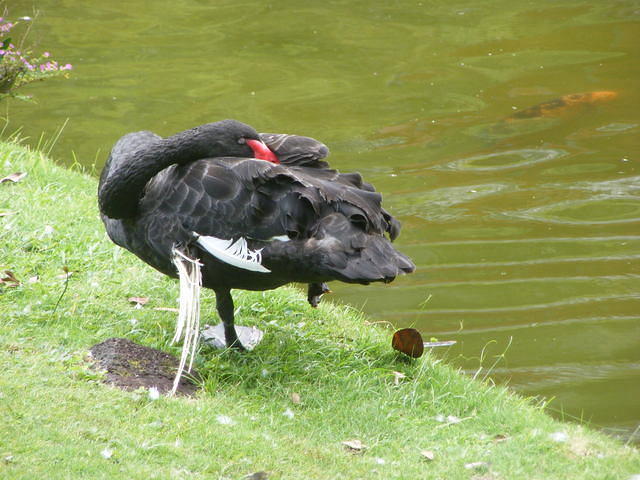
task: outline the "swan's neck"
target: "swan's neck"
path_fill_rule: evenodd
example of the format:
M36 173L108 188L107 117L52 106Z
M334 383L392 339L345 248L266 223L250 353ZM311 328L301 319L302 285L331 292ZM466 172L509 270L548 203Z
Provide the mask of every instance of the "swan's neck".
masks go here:
M101 176L99 188L99 203L101 212L108 217L116 219L135 217L138 205L148 181L161 171L174 164L183 164L215 154L222 146L197 127L164 139L149 132L139 132L126 135L116 143Z

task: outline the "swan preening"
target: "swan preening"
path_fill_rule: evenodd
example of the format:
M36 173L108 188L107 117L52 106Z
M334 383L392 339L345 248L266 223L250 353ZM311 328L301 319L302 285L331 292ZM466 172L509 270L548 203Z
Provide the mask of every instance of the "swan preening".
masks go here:
M399 275L416 269L410 259L395 249L391 243L400 232L400 223L381 207L382 196L357 173L338 173L323 160L328 154L327 147L312 138L285 134L259 134L251 127L235 120L226 120L199 126L166 138L147 131L126 134L116 143L101 175L98 196L102 220L111 239L166 275L177 277L179 268L184 268L184 275L214 291L227 347L243 349L234 327L234 309L230 289L267 290L292 282L308 283L308 302L314 307L328 288L325 282L336 280L352 283L389 282ZM198 268L198 278L192 276L192 268ZM191 262L178 267L176 262Z

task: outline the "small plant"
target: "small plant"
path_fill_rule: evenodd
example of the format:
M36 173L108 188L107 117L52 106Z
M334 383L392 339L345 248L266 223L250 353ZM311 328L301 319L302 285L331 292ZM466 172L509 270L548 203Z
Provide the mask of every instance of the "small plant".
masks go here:
M72 68L71 64L62 65L51 58L51 54L46 51L40 55L34 54L32 50L24 44L31 25L32 19L28 17L20 17L15 23L0 16L0 100L9 96L29 101L30 97L17 94L16 90L21 87L32 82L44 80L51 77L62 76L68 77L68 73ZM26 30L21 35L19 40L14 40L15 29L21 23L28 24Z

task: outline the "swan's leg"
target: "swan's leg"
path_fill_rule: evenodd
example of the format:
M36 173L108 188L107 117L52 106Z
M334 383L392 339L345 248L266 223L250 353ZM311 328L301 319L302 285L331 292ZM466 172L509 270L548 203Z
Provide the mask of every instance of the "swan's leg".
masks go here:
M322 282L323 283L310 283L308 286L308 301L311 306L315 308L317 307L320 301L323 294L327 293L331 293L331 291L326 283Z
M216 290L217 310L224 327L225 340L227 348L234 348L241 351L246 350L238 338L234 325L234 306L232 297L229 290Z
M222 323L215 326L207 326L201 335L205 343L217 349L233 348L239 351L253 350L259 344L263 337L263 332L256 327L238 326L234 325L234 303L229 289L215 290L217 305L217 310Z

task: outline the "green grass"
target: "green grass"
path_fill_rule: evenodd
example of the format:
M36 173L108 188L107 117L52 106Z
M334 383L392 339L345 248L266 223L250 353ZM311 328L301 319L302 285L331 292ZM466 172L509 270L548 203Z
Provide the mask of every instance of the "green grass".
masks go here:
M326 303L312 310L300 292L287 288L265 293L235 292L239 324L256 325L265 331L264 342L252 353L218 352L202 347L196 365L204 377L204 388L196 398L162 398L152 401L146 392L125 392L103 385L82 359L91 345L117 335L176 354L180 347L169 345L176 315L153 307L176 307L177 283L159 274L107 240L96 209L96 179L56 166L42 155L13 144L0 144L0 177L16 171L26 171L29 175L17 184L0 183L0 216L0 237L0 271L9 270L22 282L19 286L0 285L0 478L6 479L129 479L168 478L239 479L256 471L267 471L270 479L627 479L640 472L640 456L637 451L588 428L554 421L537 405L502 388L471 380L429 355L412 362L399 357L390 347L390 330L369 325L359 311ZM205 293L202 318L216 324L213 294ZM369 447L362 454L349 453L340 442L357 438ZM149 296L150 302L139 310L126 300L132 296ZM421 456L421 450L431 450L436 457L431 462ZM72 272L65 292L64 267ZM406 378L394 383L395 371L404 373ZM471 462L486 462L476 469L464 467ZM232 419L232 425L219 422L221 414ZM567 435L563 442L552 439L553 433ZM299 404L291 400L294 393L300 396Z

